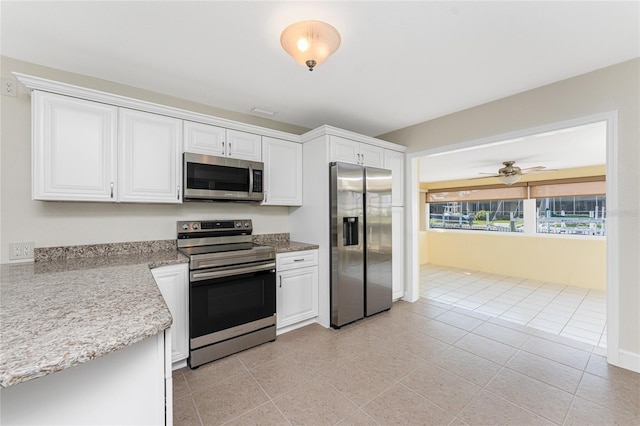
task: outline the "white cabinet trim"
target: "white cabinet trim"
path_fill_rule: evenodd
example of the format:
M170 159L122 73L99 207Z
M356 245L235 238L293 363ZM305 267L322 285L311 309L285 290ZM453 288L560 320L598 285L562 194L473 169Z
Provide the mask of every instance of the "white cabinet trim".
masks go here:
M82 87L15 72L13 74L17 80L26 88L29 93L33 90L41 90L108 104L183 119L227 128L241 131L263 135L300 143L300 137L297 135L221 118L173 107L163 105Z
M358 142L376 146L396 151L403 152L407 151L407 147L360 134L346 130L326 125L323 125L300 136L300 141L303 143L313 140L320 137L331 136L331 135L340 137Z

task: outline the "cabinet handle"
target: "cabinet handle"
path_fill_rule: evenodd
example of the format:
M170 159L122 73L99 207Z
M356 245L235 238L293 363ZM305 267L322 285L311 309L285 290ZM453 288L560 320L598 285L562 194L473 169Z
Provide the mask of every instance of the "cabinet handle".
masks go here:
M281 289L282 285L282 277L280 274L279 279L279 286Z
M114 182L111 182L110 185L110 197L113 198L114 196Z
M304 261L303 257L302 259L295 259L292 261L296 262L300 262Z
M178 184L177 189L177 200L181 199L180 198L180 187Z
M358 152L357 157L357 164L361 164L360 159L360 155Z
M365 154L361 154L361 163L363 166L365 162L364 155Z
M222 155L225 155L225 143L226 142L222 141Z
M229 142L228 145L228 155L230 156L232 155L231 148L231 142Z

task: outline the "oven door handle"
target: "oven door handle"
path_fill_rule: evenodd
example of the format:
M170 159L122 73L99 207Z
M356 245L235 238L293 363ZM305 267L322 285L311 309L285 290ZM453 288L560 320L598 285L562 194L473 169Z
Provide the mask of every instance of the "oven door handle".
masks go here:
M191 272L191 281L194 282L209 279L228 277L249 273L259 272L264 271L268 271L276 268L275 262L257 265L238 268L234 267L227 269L208 272Z

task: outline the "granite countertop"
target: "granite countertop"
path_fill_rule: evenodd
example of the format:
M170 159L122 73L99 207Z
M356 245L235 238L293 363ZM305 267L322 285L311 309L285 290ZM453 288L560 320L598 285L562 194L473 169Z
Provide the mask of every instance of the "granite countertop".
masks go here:
M300 251L317 249L320 247L316 244L312 244L294 241L290 241L289 234L287 233L282 233L278 234L257 234L252 236L253 242L260 245L270 246L275 248L276 253L282 253Z
M279 241L269 242L267 245L274 247L276 251L276 254L283 253L301 251L317 249L320 247L316 244L312 244L286 240L288 241Z
M174 249L147 253L62 259L15 265L0 265L0 334L2 343L0 347L0 387L6 387L47 375L113 352L166 330L172 323L171 315L149 269L170 264L188 263L188 259Z

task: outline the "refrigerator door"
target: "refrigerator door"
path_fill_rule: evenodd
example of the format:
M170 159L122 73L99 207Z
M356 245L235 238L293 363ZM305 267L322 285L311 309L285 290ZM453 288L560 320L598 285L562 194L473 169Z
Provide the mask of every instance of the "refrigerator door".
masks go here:
M331 325L338 328L346 324L364 317L364 250L363 229L364 223L363 208L364 186L362 166L340 163L331 163L330 168L331 251L331 279L330 283Z
M366 281L365 288L366 307L365 316L369 316L391 308L392 300L392 211L391 207L392 201L392 171L368 167L365 170L365 215L365 239L366 247L365 256L366 268L365 277Z

